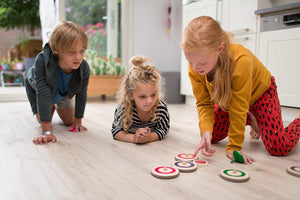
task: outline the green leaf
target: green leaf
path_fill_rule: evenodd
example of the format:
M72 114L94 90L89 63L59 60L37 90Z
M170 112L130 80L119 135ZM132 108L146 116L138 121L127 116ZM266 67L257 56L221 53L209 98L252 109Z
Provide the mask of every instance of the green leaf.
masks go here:
M41 26L39 12L39 1L37 0L8 0L6 1L0 1L0 27L2 28L6 28L7 30L15 28L22 29L26 28L30 31L32 31L36 28L42 27Z

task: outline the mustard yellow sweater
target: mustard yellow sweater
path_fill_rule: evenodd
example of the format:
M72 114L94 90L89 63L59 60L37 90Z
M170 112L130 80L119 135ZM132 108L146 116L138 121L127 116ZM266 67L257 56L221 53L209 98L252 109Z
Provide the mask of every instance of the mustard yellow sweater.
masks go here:
M231 66L233 71L232 74L232 99L226 110L229 114L230 126L228 132L228 136L229 140L226 146L226 153L231 150L241 150L244 139L245 126L247 115L250 105L254 104L257 99L270 87L271 75L267 69L249 50L238 44L231 44L229 49L232 60ZM199 120L199 126L201 134L207 131L213 132L214 116L214 106L215 102L211 101L212 92L214 87L213 82L208 82L206 75L201 75L188 66L188 72L192 86L194 95L196 99L196 103Z

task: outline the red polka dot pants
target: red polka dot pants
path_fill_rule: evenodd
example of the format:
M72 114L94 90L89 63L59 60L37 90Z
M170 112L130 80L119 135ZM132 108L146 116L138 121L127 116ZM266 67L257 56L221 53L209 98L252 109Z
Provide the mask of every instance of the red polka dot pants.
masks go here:
M250 106L249 111L255 116L263 143L266 149L271 155L280 156L287 155L297 144L299 140L300 136L300 119L298 118L293 121L285 128L283 126L281 113L281 109L279 101L277 92L277 88L274 77L272 77L271 84L267 91L252 105ZM216 105L215 108L215 121L213 133L212 143L215 143L227 137L228 129L230 124L229 120L228 113L223 111L220 107ZM251 125L251 120L250 115L248 113L246 125Z

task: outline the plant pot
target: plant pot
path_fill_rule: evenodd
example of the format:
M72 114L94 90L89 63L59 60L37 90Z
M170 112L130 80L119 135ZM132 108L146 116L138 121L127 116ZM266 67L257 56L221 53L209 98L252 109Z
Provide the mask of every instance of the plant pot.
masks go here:
M90 75L87 93L88 96L93 96L108 95L112 95L117 93L120 87L122 80L123 76L110 76L96 75L92 75L91 77Z
M16 68L15 66L16 70L23 70L24 68L24 67L23 63L16 63Z
M8 81L8 83L14 83L14 78L9 78Z
M9 68L9 64L3 63L2 64L2 69L4 70L8 70Z

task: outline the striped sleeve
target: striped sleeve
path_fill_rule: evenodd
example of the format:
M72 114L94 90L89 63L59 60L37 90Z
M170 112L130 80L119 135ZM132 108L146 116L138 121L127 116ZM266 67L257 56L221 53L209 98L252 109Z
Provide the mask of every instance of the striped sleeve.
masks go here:
M158 136L160 140L164 139L166 136L169 130L170 126L170 118L166 103L165 102L161 100L161 101L156 111L157 117L158 122L157 120L156 126L154 131Z
M123 108L120 104L115 110L114 115L114 120L113 120L111 132L114 139L115 136L118 132L123 130L123 125L121 124L123 124L122 120L123 122L124 112L124 106Z

